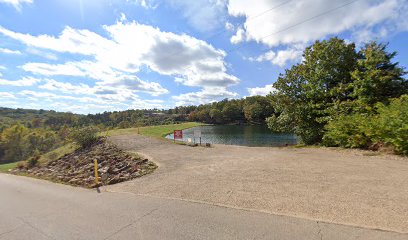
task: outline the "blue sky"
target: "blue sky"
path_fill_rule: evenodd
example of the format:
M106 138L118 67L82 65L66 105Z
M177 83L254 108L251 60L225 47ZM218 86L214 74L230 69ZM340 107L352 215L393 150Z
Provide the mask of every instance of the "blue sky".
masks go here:
M206 103L227 98L239 98L256 94L264 95L273 90L271 85L285 69L301 61L302 50L314 41L337 36L356 43L358 47L371 40L389 42L389 50L398 52L396 59L403 66L408 66L408 2L404 0L287 0L194 0L45 0L0 0L0 107L49 109L79 113L93 113L107 111L148 108L167 108L182 105Z

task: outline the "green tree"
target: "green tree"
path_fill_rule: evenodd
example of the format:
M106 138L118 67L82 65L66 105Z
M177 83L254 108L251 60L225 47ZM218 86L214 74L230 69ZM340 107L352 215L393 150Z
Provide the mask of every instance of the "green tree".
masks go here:
M284 75L280 75L274 86L278 91L271 98L273 105L280 113L271 117L267 120L269 126L272 130L279 131L291 130L301 137L304 143L309 144L319 143L323 137L325 124L331 119L332 115L345 111L341 102L351 100L351 96L352 90L351 86L352 80L350 73L354 70L357 64L357 55L354 43L348 44L343 40L337 38L333 38L329 40L315 42L312 46L306 48L303 54L304 61L287 70Z
M3 162L10 162L23 160L27 157L26 150L28 146L27 142L23 139L28 133L28 129L23 125L18 123L6 129L2 132L0 141L0 145L4 152Z
M223 119L222 112L218 109L214 108L210 110L209 114L213 122L217 124L223 123Z
M396 52L387 53L386 49L387 45L383 44L379 44L375 42L372 42L365 45L365 47L361 49L359 53L360 57L357 68L352 72L353 86L353 92L352 96L357 99L358 102L357 107L366 109L374 106L377 102L388 103L388 99L395 98L408 93L408 81L402 77L406 74L403 68L398 66L398 62L392 62L392 59L396 56Z

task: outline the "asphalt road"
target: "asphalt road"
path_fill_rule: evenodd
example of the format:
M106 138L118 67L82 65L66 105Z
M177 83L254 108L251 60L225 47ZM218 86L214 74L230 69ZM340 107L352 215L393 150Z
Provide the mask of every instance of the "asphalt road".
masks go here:
M0 174L0 239L56 239L60 240L65 239L168 239L276 239L282 240L320 239L368 239L372 240L381 239L408 239L408 235L398 233L319 222L299 218L275 215L254 211L250 211L179 200L123 193L103 192L72 187L34 179L4 174Z

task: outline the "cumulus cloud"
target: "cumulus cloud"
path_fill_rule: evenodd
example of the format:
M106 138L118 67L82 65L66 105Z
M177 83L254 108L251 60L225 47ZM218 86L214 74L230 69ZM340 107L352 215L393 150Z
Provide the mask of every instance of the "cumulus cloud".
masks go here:
M238 27L236 34L231 37L230 40L231 43L236 44L245 40L246 38L246 34L245 30L241 27Z
M271 50L255 58L249 58L250 61L255 61L259 62L268 61L275 65L282 67L286 66L287 63L291 62L291 63L300 61L302 59L302 55L303 51L300 49L292 48L288 48L288 49L276 51Z
M18 80L12 80L0 79L0 87L1 85L6 86L12 86L21 87L32 86L40 82L41 82L41 80L36 78L30 77L24 77Z
M11 54L20 55L21 53L20 51L16 50L12 50L4 48L0 48L0 53L7 54Z
M21 68L29 72L49 76L60 75L92 78L97 80L97 85L104 86L120 86L131 90L148 92L155 96L169 92L158 83L143 81L136 76L141 67L145 66L162 75L173 76L177 82L190 86L207 87L211 86L226 87L239 83L239 79L232 75L228 74L224 59L227 54L223 51L215 48L206 42L184 34L179 35L169 32L165 32L151 26L132 22L118 22L112 25L103 26L109 37L108 39L88 30L80 30L66 27L59 36L42 35L36 36L16 32L0 27L0 33L16 40L20 41L28 46L64 53L70 53L86 56L88 60L76 61L71 61L63 63L55 64L33 62L24 64Z
M277 91L276 90L271 83L270 85L266 85L263 87L247 88L248 92L249 92L250 96L254 96L258 95L265 96L269 94L269 93L273 93Z
M234 98L238 97L238 94L234 92L227 91L225 88L221 87L208 87L201 90L201 91L182 94L175 96L171 97L175 100L176 105L193 105L202 104L224 99L227 98Z
M77 85L74 85L68 82L61 82L51 79L45 79L43 84L39 86L40 89L44 89L52 91L58 91L69 94L94 94L95 90L89 86L85 84L82 83Z
M24 4L29 4L33 3L33 0L0 0L0 3L5 3L11 5L17 9L18 10L22 9L21 8L21 5Z
M243 30L238 29L234 39L233 43L238 43L244 41L255 41L272 47L282 45L286 45L302 43L306 43L332 35L338 34L345 31L351 31L355 37L362 32L366 32L361 40L365 41L369 38L374 38L382 35L386 35L396 32L406 30L408 26L407 22L408 14L407 8L408 2L404 0L389 0L385 1L371 0L361 0L350 4L341 8L337 8L348 3L341 0L325 1L327 0L303 0L293 1L265 14L261 17L251 20L248 16L265 11L281 4L281 0L265 0L259 1L255 5L251 1L239 0L230 0L228 6L228 11L230 15L235 16L247 17L244 27ZM329 11L329 13L318 17L314 17ZM246 38L237 37L245 34ZM380 23L383 27L377 27Z

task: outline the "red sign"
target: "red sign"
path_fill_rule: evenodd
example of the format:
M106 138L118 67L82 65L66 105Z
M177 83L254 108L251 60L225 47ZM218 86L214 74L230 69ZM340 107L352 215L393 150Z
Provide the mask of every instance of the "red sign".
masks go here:
M174 134L174 139L182 139L183 137L183 135L182 130L174 130L173 136Z

